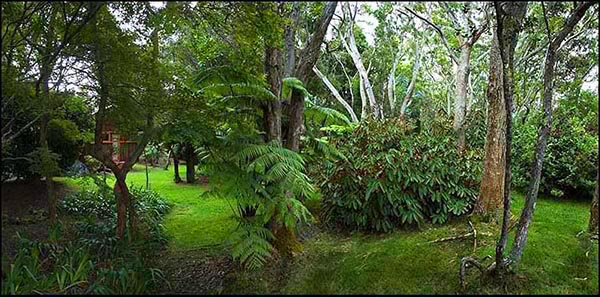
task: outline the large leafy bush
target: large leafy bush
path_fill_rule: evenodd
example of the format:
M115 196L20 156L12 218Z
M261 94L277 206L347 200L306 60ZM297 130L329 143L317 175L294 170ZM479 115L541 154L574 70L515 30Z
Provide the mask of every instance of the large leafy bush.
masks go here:
M597 110L597 96L588 92L581 92L581 96L577 98L566 97L560 100L558 106L554 112L553 122L544 158L540 186L540 191L554 196L591 197L595 186L595 174L597 169L598 129L596 122ZM530 177L531 167L541 120L541 113L537 112L531 115L525 119L521 118L515 121L515 127L513 147L513 181L517 187L527 188Z
M448 123L436 122L429 128L416 131L413 125L399 119L390 119L379 122L366 122L357 127L351 135L337 139L338 148L348 159L325 164L326 179L319 182L323 198L322 205L326 222L339 224L354 229L388 232L397 226L405 224L417 224L429 219L434 223L443 223L451 216L463 215L469 212L477 196L481 169L481 150L467 150L461 154L457 154L455 137Z

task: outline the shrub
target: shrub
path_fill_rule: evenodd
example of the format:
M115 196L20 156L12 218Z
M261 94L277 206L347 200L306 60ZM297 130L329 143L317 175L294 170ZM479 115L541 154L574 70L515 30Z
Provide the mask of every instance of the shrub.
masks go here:
M416 132L413 125L399 119L390 119L379 122L366 122L357 127L351 135L337 140L341 152L347 157L347 161L337 161L333 163L325 163L326 180L320 182L323 199L322 203L324 220L329 223L338 223L351 228L365 230L389 232L396 226L407 224L417 224L429 219L434 223L443 223L452 215L458 216L469 212L477 196L481 169L481 150L467 150L460 156L456 151L455 137L448 123L435 122L431 128Z
M586 92L582 92L581 98L564 98L560 100L555 112L554 118L544 157L540 187L540 192L558 197L567 196L583 196L591 199L596 180L598 142L596 121L597 109L597 98L587 98ZM529 182L531 167L537 139L538 131L541 124L541 113L533 113L524 122L522 118L516 121L513 146L513 164L512 168L514 184L518 187L526 188Z
M7 274L7 278L2 283L2 294L30 294L34 293L67 294L132 294L147 293L163 275L161 271L147 266L146 260L153 256L167 241L162 224L163 216L169 211L170 206L163 197L152 191L133 187L130 192L139 218L139 236L133 241L118 242L115 234L116 220L114 195L104 186L98 190L84 190L67 196L60 204L61 210L81 219L75 223L75 230L78 240L68 241L61 236L62 228L60 224L53 226L49 242L43 242L21 239L17 255Z

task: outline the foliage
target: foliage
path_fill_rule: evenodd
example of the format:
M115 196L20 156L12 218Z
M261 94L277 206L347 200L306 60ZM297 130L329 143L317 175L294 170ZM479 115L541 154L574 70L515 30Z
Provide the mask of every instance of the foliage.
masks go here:
M430 220L434 223L445 223L450 216L460 216L469 212L477 196L481 167L481 150L467 150L461 155L456 154L453 134L447 124L441 122L431 130L422 130L416 133L412 124L399 119L378 122L368 122L357 127L351 136L335 140L347 159L322 168L327 172L327 178L319 183L323 196L324 220L329 223L338 223L351 228L381 232L389 232L399 225L421 223L426 220Z
M245 267L251 269L262 266L272 251L272 247L269 241L274 235L265 227L271 220L295 231L299 222L307 222L313 217L299 199L312 195L314 188L309 179L304 172L304 160L298 153L281 147L279 143L273 142L266 144L245 144L233 133L222 138L225 143L232 141L237 144L237 149L227 156L211 154L208 159L207 171L213 179L214 184L219 185L218 194L228 198L232 198L237 205L233 210L239 218L238 229L231 236L233 257L240 260ZM256 214L250 218L242 215L243 209L256 208ZM214 195L217 188L213 187L206 193Z
M559 197L565 195L570 196L577 195L591 198L596 181L598 139L596 119L597 111L597 96L589 92L582 92L579 98L569 97L559 100L545 154L539 191ZM533 113L523 123L522 119L515 121L515 131L513 172L515 184L519 187L527 187L539 128L541 113Z
M141 236L132 242L118 242L115 234L116 214L114 196L106 186L96 190L86 189L66 196L60 205L61 211L79 218L74 224L77 240L69 240L61 236L63 228L60 224L51 229L49 242L35 241L22 238L13 264L2 287L3 294L60 293L126 294L145 293L162 277L162 272L154 268L147 267L147 260L154 255L168 241L161 222L171 206L156 192L136 187L131 188L131 192L141 224Z

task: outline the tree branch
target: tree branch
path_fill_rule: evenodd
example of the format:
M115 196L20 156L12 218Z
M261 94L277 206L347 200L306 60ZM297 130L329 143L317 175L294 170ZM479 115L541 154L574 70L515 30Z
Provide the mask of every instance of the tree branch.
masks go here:
M442 31L439 27L429 20L419 15L408 7L405 7L405 9L415 16L417 17L428 24L436 30L440 36L442 40L443 44L446 48L450 57L455 64L458 64L458 59L455 54L453 50L450 48L448 44L445 36Z

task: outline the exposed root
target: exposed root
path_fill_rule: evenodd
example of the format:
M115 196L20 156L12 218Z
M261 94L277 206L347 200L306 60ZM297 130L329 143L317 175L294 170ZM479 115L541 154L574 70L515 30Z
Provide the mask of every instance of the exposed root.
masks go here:
M462 257L459 274L459 279L461 288L465 289L465 277L468 268L476 267L482 274L491 273L495 268L495 262L486 268L482 264L485 260L493 258L491 257L493 256L487 255L480 262L472 257Z

